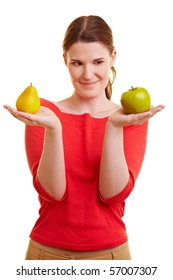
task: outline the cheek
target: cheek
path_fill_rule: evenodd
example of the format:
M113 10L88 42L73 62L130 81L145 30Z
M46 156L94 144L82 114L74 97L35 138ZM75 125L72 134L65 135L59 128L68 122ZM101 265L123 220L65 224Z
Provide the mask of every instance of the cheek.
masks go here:
M107 84L110 77L110 69L109 68L105 68L100 72L100 76L105 83Z
M79 79L81 75L79 70L74 68L73 69L69 68L69 73L71 77L72 78L70 79L74 81Z
M106 79L107 78L109 77L110 73L110 68L108 64L104 64L104 66L103 64L101 68L100 66L99 73L101 77Z
M102 76L100 76L102 80L102 85L105 89L109 81L110 77L110 68L106 68L106 67L102 70L101 75Z

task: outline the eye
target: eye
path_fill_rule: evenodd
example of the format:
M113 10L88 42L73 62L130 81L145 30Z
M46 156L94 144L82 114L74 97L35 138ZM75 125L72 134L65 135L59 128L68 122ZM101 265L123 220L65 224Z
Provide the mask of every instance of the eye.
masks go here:
M83 64L79 61L74 61L73 60L72 65L77 66L79 66Z
M93 62L95 63L93 64L98 65L103 63L103 60L97 60Z

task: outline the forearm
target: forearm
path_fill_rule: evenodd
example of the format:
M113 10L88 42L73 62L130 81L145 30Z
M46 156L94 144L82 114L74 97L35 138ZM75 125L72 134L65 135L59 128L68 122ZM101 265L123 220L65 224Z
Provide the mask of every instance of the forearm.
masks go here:
M56 199L59 200L62 198L65 192L66 186L65 170L64 157L64 153L62 137L62 131L61 124L59 124L55 130L53 129L51 130L45 129L45 133L43 150L41 158L39 164L37 173L38 179L41 185L42 185L46 192L47 192Z
M115 127L112 123L108 121L106 128L104 140L103 144L100 170L99 187L100 193L104 199L109 198L121 192L126 185L129 179L129 172L124 153L123 132L123 128L119 127Z

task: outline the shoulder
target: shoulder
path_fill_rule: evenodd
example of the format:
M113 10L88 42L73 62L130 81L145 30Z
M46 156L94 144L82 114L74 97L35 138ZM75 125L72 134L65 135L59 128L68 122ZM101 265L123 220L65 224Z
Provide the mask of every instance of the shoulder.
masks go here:
M41 106L47 107L48 108L54 112L56 114L58 114L60 111L59 107L57 106L56 102L51 101L44 98L40 98L40 102Z
M49 107L50 106L52 102L44 98L40 98L41 107L42 106Z

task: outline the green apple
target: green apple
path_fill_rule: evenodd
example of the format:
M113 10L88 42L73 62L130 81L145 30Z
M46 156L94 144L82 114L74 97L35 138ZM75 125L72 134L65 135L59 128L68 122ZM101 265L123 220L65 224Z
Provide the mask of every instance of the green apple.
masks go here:
M123 108L127 115L128 114L133 114L145 112L149 110L151 105L151 100L150 96L148 92L145 88L141 87L134 87L136 88L130 87L132 88L122 94L121 97L120 101Z

